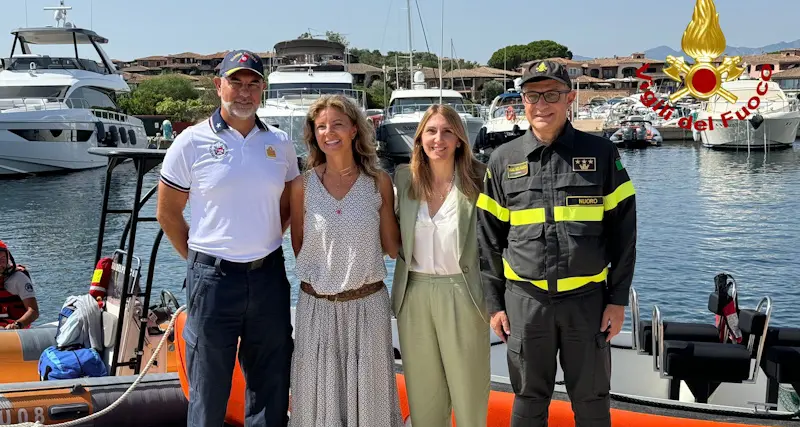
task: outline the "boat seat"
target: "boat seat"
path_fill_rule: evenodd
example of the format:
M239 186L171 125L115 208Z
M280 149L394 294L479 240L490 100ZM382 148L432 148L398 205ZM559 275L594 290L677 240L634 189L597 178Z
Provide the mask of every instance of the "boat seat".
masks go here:
M738 343L706 342L683 340L669 340L659 334L665 329L658 306L654 307L653 314L656 324L653 334L656 342L653 354L654 367L659 371L662 378L672 380L670 386L670 399L678 399L680 381L686 383L698 403L707 403L710 396L721 383L752 383L756 381L762 354L760 348L757 353L755 366L751 370L751 362L755 338L761 339L761 348L765 339L772 308L770 297L764 297L755 310L742 308L739 313L739 327L750 336L747 345ZM760 311L766 305L765 312Z
M664 332L665 340L670 340L714 343L719 342L719 331L715 325L711 324L676 322L664 322ZM652 322L649 320L642 320L639 324L639 345L642 353L652 356Z
M777 404L779 384L791 384L796 392L800 393L800 328L778 327L769 327L765 341L763 356L760 365L768 379L766 403Z
M716 325L709 323L663 322L664 328L663 328L665 340L691 341L698 342L720 342L720 333ZM629 293L630 297L634 332L633 348L640 354L644 354L652 356L652 321L640 319L638 299L638 295L635 289L631 287ZM714 291L709 297L708 307L711 312L714 312L718 302L718 295Z

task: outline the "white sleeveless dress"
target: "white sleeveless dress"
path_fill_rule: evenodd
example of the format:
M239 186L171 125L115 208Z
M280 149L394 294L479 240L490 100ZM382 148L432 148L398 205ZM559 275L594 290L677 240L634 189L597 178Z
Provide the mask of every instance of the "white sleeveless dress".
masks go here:
M300 291L295 316L295 347L293 355L291 377L291 427L401 427L402 422L394 370L394 355L392 343L390 298L387 289L382 289L364 298L341 302L319 299ZM313 171L307 171L305 177L303 245L296 259L296 275L300 281L308 282L318 294L334 294L384 280L387 274L380 241L380 224L379 211L382 199L374 180L361 172L347 195L340 201L331 196Z

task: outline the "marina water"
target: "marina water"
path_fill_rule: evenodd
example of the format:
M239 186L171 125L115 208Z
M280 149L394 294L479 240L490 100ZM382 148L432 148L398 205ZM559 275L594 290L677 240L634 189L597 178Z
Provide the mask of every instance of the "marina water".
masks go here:
M796 251L800 236L797 218L800 208L800 145L781 151L712 151L691 142L673 143L645 150L621 151L622 161L635 184L638 210L638 246L634 284L639 294L642 317L650 319L653 304L658 304L666 320L713 322L713 315L707 310L707 299L714 286L713 277L720 272L732 273L737 282L741 307L753 309L763 295L771 295L774 304L773 325L789 326L800 314L800 268ZM87 293L93 272L105 168L62 175L0 180L0 238L8 243L17 262L28 265L34 279L41 315L36 324L57 320L57 312L68 296ZM151 304L158 302L162 288L172 291L183 304L186 300L182 286L186 270L184 262L164 236L157 255ZM131 208L135 177L132 165L126 163L115 170L109 207L121 209ZM136 241L136 253L142 260L142 287L145 283L151 249L158 229L157 223L139 223ZM109 255L117 247L127 215L109 214L103 255ZM294 306L300 285L293 273L294 258L287 232L283 246ZM159 167L146 176L144 192L157 182ZM142 216L155 216L154 197L143 210ZM391 286L394 262L387 258L387 284ZM241 197L247 197L247 188L241 188ZM630 329L629 314L624 329Z

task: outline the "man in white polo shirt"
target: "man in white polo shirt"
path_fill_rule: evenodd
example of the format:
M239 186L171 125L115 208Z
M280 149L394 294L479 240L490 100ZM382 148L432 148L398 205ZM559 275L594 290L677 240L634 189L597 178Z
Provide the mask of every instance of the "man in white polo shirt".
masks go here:
M214 79L222 105L210 118L183 131L168 150L162 166L158 195L157 218L164 232L179 254L187 260L187 322L183 334L186 344L187 373L190 385L188 426L222 426L224 421L238 345L240 363L247 381L246 426L285 426L287 422L290 362L293 349L290 318L290 286L286 277L282 247L282 236L289 223L289 204L286 184L299 174L294 146L285 132L264 124L255 116L265 85L263 65L260 58L252 52L239 50L227 54L220 67L220 75ZM184 220L183 211L188 200L190 207L190 226Z

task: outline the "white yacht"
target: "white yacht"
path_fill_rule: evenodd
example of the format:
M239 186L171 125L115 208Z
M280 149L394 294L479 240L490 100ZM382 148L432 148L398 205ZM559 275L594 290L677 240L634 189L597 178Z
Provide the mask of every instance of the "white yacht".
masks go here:
M775 81L767 81L767 93L761 97L756 93L761 80L755 79L741 79L722 83L723 87L738 97L735 105L716 95L703 104L697 115L697 120L706 120L713 116L713 130L695 131L695 140L700 139L705 147L716 148L743 148L756 150L791 147L796 138L800 121L800 112ZM757 109L749 109L752 113L744 120L738 120L735 113L746 106L753 96L760 97L760 103ZM723 126L721 114L730 111L732 120L728 121L728 127Z
M294 142L299 157L304 157L307 150L303 141L306 116L310 105L321 96L327 94L342 94L354 100L366 112L366 97L364 91L353 89L353 75L346 71L346 66L340 59L345 59L345 46L337 42L314 39L298 39L276 43L275 48L275 57L283 63L268 75L268 87L261 106L256 115L266 123L284 130Z
M63 6L48 9L60 9L56 19L64 19L64 26L16 29L10 33L14 36L10 57L0 60L0 175L16 175L71 171L106 166L105 158L88 153L89 147L108 146L143 148L147 147L147 138L142 120L122 113L115 102L117 94L131 90L100 45L109 41L90 30L76 27L66 20L66 11L71 7ZM57 57L30 50L33 45L64 47L69 46L76 54L70 57ZM77 56L78 45L89 45L99 56L99 62Z
M397 89L392 92L388 108L383 120L377 130L377 137L381 152L389 157L410 158L413 147L414 137L419 123L425 112L431 105L441 103L449 105L459 113L468 135L469 143L474 146L480 131L484 124L484 120L468 105L464 101L463 96L455 90L425 88L424 72L417 70L414 74L414 82L411 89Z

